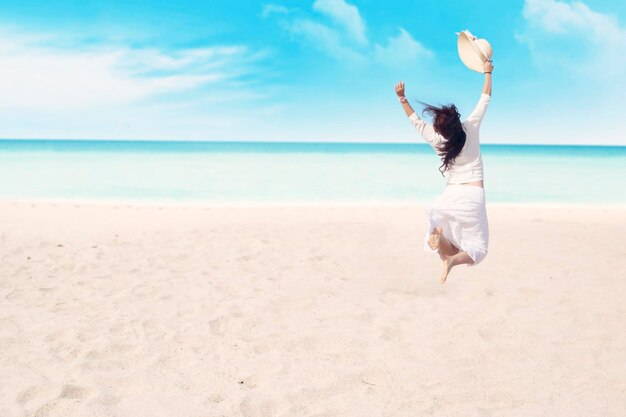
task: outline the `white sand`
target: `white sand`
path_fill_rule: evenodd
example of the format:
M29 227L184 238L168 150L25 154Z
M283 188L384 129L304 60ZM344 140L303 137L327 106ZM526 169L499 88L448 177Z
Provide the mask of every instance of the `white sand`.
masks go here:
M22 202L0 204L2 257L0 275L0 416L152 416L344 416L533 416L626 416L626 285L626 209L490 207L491 247L485 262L475 268L457 267L443 288L438 284L439 258L421 250L426 221L420 207L159 208Z

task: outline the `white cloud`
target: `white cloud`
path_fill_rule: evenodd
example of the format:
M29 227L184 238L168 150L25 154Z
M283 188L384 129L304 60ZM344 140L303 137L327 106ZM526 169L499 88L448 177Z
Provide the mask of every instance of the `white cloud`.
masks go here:
M278 20L287 30L301 38L316 49L349 64L357 63L361 64L368 60L376 61L393 66L394 65L414 62L421 57L433 56L433 53L412 37L410 33L403 28L399 28L399 34L394 37L389 37L386 45L376 44L372 45L367 37L365 24L357 7L342 0L316 0L313 4L313 10L330 17L338 26L322 22L313 17Z
M382 46L378 44L375 47L375 54L377 59L382 62L393 65L399 65L414 62L423 57L429 57L434 54L413 38L409 32L400 27L398 36L388 38L387 46Z
M620 28L616 18L612 16L596 12L590 9L585 3L577 1L569 3L563 1L553 0L526 0L524 7L524 17L537 23L547 30L557 33L566 33L572 30L583 30L597 39L601 40L617 38L624 36L624 30Z
M316 0L313 5L313 9L328 16L346 29L351 38L361 44L367 43L365 25L357 7L348 3L344 0Z
M7 138L196 139L224 140L233 137L249 136L258 129L259 122L272 106L272 101L280 87L271 81L273 75L263 64L268 52L241 45L230 46L218 45L172 50L156 48L139 48L120 43L87 43L62 33L44 34L0 27L0 137Z
M265 4L264 6L263 4L262 14L262 18L266 18L273 14L288 14L290 10L286 7L282 5L272 4Z
M358 52L349 47L344 45L341 34L335 30L323 24L307 19L300 19L295 21L289 26L292 33L301 36L318 50L327 53L336 58L343 59L347 59L351 61L359 61L364 57Z
M580 1L568 2L553 0L525 0L523 15L529 24L525 33L518 35L518 40L528 45L535 59L541 63L557 63L574 70L581 70L589 74L594 73L617 75L626 71L626 28L622 27L615 16L596 12Z
M243 60L248 50L243 47L209 47L166 52L155 49L139 49L126 46L66 47L52 37L12 34L5 31L0 38L0 108L47 109L67 109L91 107L103 107L142 100L162 94L178 93L233 79L240 75L241 68L233 71L232 64Z

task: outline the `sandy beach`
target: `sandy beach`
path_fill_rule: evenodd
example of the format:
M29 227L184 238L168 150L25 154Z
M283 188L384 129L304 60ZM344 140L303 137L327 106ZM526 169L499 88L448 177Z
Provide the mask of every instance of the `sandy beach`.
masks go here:
M490 253L479 267L456 267L443 287L438 284L439 258L421 250L426 218L421 206L166 207L76 203L0 202L2 261L0 268L0 417L35 416L147 416L343 417L388 416L521 416L626 416L626 279L626 208L488 206L491 234Z

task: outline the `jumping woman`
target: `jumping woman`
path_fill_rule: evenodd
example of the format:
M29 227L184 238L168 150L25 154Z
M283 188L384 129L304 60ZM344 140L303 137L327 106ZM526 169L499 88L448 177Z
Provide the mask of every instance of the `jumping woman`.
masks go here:
M403 82L396 84L395 90L406 114L413 125L425 140L433 147L440 157L442 162L439 169L448 183L444 191L427 209L428 230L424 240L424 247L426 251L438 253L443 263L443 268L439 283L444 284L450 271L454 266L466 264L470 266L479 264L487 255L489 236L488 222L486 210L483 176L483 165L480 150L479 135L480 125L490 101L492 89L493 63L489 60L484 63L484 85L482 93L475 108L465 121L461 121L459 112L454 104L439 107L426 105L422 113L432 116L433 124L428 123L417 115L405 97L405 87Z

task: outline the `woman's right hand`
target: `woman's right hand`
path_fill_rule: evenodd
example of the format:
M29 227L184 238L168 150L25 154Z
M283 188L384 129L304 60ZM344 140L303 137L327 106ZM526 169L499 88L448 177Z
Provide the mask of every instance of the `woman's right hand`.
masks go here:
M396 95L397 93L398 97L403 97L405 94L405 86L403 82L402 81L398 83L397 83L395 87Z
M487 60L483 65L484 74L485 73L492 73L493 71L493 64L491 60Z

